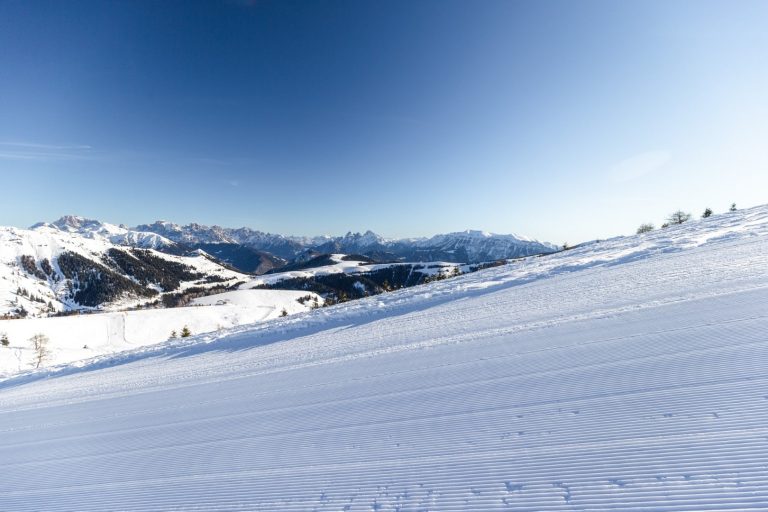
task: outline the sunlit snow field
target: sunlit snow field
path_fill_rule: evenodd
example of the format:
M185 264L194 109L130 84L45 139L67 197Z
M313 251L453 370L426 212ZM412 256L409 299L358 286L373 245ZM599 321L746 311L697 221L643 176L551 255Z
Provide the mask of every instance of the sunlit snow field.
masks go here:
M0 510L423 510L632 510L636 511L768 510L768 207L758 207L645 234L588 244L569 251L263 323L19 375L0 382Z

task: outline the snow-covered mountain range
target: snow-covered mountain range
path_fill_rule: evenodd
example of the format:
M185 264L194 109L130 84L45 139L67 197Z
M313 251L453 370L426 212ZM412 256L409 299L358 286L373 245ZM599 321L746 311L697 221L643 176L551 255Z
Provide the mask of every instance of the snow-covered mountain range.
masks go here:
M162 250L167 250L177 246L175 242L154 232L130 229L123 225L115 225L77 216L67 215L51 223L40 222L29 229L41 232L46 229L50 231L56 230L65 233L73 234L95 240L103 241L118 245L126 245L134 247L147 248Z
M157 221L151 224L140 225L134 228L135 231L155 233L175 242L192 246L198 244L238 244L269 253L278 257L286 259L291 259L305 248L303 244L282 235L266 233L245 227L235 229L216 226L206 226L195 223L188 224L184 226L166 221Z
M234 229L194 224L183 226L163 221L137 226L134 230L138 232L151 232L173 241L186 244L235 243L290 260L309 250L318 253L362 254L382 260L443 261L463 263L475 263L492 260L513 258L557 251L557 247L551 244L516 235L502 235L473 230L437 235L430 238L408 239L387 239L369 230L363 233L349 232L342 236L291 237L257 231L247 228Z
M388 239L369 230L363 233L349 232L342 236L323 236L301 237L268 233L245 227L235 229L194 223L183 225L162 221L137 226L132 228L69 215L51 223L38 223L30 229L48 228L118 245L154 249L171 254L184 255L195 249L201 249L239 270L258 274L277 269L291 262L305 260L320 254L359 254L381 261L405 261L414 262L441 261L459 263L475 263L555 252L559 248L552 244L517 235L496 234L474 230L435 235L430 238Z

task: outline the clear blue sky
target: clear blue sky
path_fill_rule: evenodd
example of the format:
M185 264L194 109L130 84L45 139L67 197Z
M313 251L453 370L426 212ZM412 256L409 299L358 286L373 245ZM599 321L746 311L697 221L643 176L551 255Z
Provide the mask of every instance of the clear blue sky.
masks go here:
M157 219L249 227L288 234L334 234L370 228L386 236L416 236L470 228L520 233L559 243L631 233L643 221L659 223L673 209L724 211L733 201L744 207L768 201L768 1L449 1L196 0L192 1L84 1L0 0L0 225L25 226L71 213L132 225Z

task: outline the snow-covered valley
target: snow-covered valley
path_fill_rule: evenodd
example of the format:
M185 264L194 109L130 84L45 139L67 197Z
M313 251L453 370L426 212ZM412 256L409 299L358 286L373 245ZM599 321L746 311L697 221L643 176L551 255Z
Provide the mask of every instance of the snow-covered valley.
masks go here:
M642 235L586 244L572 250L316 310L17 375L0 382L0 510L536 510L768 510L768 239L768 207L763 206L695 221Z

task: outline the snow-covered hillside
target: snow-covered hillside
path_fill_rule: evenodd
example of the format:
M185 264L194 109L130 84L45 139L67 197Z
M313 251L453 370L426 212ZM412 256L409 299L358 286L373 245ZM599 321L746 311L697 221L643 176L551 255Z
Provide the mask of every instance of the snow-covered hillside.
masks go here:
M768 365L768 206L687 223L644 235L587 244L576 249L264 323L18 376L0 383L0 510L368 510L556 510L679 511L768 509L768 386L765 370Z
M0 336L5 335L10 343L7 347L0 347L0 378L27 371L38 364L30 339L40 333L49 339L47 348L49 353L41 363L41 367L61 365L99 356L111 357L120 352L166 341L174 332L178 337L186 326L194 335L221 332L227 329L277 318L284 314L297 314L323 304L323 299L313 293L287 290L237 290L193 299L190 307L165 308L93 314L51 318L32 318L17 320L0 320ZM308 300L298 301L308 296Z
M22 310L29 316L38 316L58 312L85 309L117 310L157 300L160 292L177 292L194 287L210 288L247 280L247 276L223 267L201 252L191 256L176 256L149 249L136 251L135 247L154 247L167 243L155 234L130 231L120 227L77 218L65 218L55 225L40 224L29 230L0 226L0 315L18 316Z

